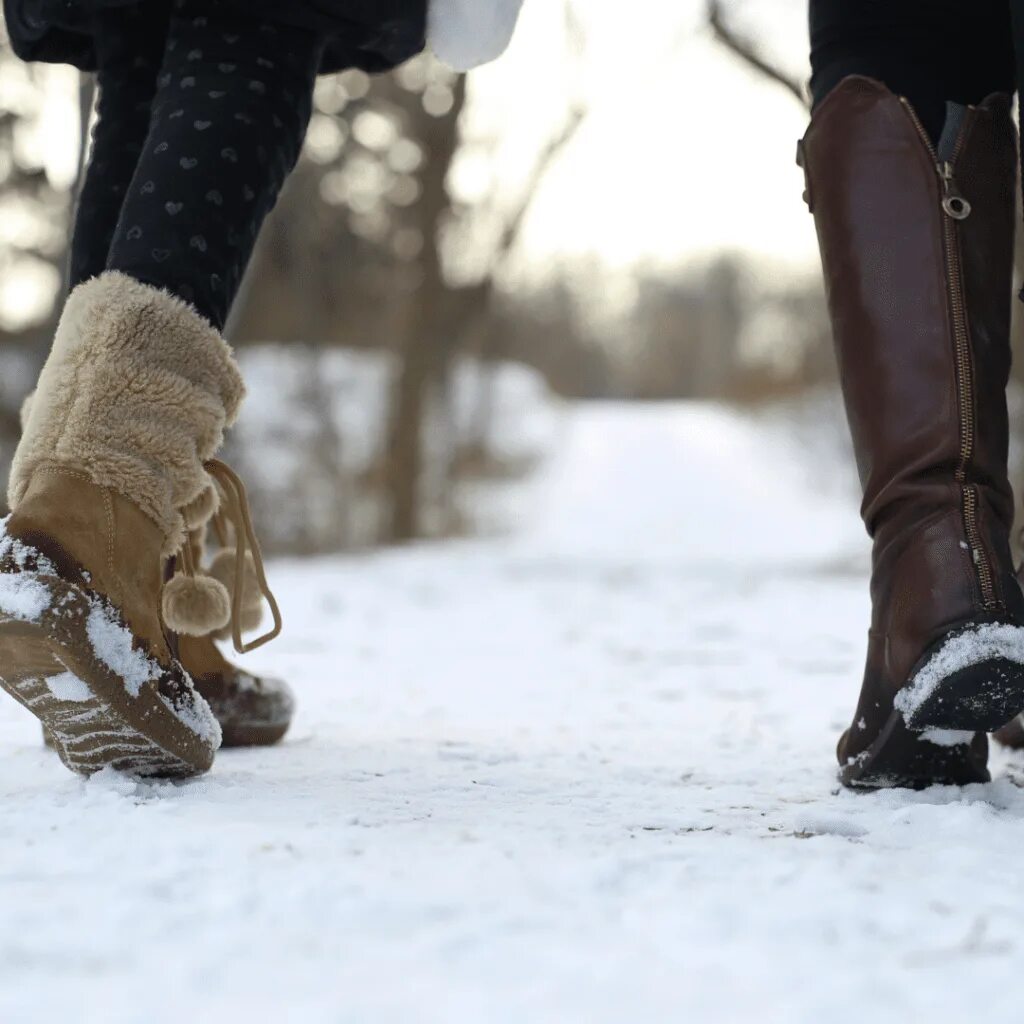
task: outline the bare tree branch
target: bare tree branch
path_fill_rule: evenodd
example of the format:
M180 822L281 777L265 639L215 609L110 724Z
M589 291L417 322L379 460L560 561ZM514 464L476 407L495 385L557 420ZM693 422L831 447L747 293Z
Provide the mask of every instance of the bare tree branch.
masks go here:
M495 252L499 261L507 257L516 244L524 222L543 181L549 169L556 159L569 145L577 133L584 120L586 112L581 106L575 106L569 112L564 123L557 134L550 139L539 154L525 185L521 192L519 201L508 217Z
M518 240L523 225L550 167L573 140L589 112L581 98L576 98L572 101L561 128L548 141L539 153L521 192L518 202L508 214L492 262L492 279L497 265L508 259ZM577 10L569 0L565 0L563 10L568 50L578 60L585 48L585 31Z
M794 78L773 63L759 52L756 44L738 34L734 28L729 25L722 0L707 0L707 19L716 40L721 43L743 62L756 71L782 87L788 92L806 109L810 106L803 82Z

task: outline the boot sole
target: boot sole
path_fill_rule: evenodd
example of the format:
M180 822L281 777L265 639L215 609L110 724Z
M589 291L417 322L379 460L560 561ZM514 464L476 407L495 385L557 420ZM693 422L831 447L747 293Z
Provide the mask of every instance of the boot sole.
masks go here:
M910 681L897 695L894 705L911 731L930 729L988 732L996 731L1024 710L1024 628L1005 624L985 624L963 627L944 636L923 655L911 675Z
M273 726L230 726L222 724L222 733L223 737L220 749L271 746L277 744L287 733L290 727L290 722L283 725ZM42 729L44 745L48 748L55 749L55 743L45 724Z
M897 693L894 709L876 740L861 754L840 767L839 777L842 784L853 789L905 788L920 789L932 785L965 785L990 781L990 773L971 756L970 745L976 733L996 732L1024 710L1024 628L1007 624L991 623L966 625L943 636L924 653L910 675L910 682Z
M123 677L100 660L88 638L86 623L98 605L79 589L56 577L38 577L53 595L52 609L33 621L0 615L0 687L38 718L62 762L74 772L88 776L107 767L142 777L181 779L204 773L212 766L217 744L188 727L171 709L153 682L141 686L136 696L130 693Z
M995 732L1024 710L1024 666L1004 659L993 660L957 672L942 681L931 695L914 710L903 717L911 730L938 729Z
M893 711L875 742L863 752L840 767L839 780L847 788L864 791L893 788L925 789L933 785L950 785L959 786L990 782L991 776L987 769L971 760L969 746L974 737L974 731L964 733L960 743L957 735L941 737L942 742L936 743L909 729L899 711Z

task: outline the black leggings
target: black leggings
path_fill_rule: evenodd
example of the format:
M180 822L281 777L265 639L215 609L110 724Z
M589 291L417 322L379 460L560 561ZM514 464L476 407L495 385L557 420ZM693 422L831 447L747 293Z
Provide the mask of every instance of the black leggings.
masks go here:
M1014 93L1017 79L1013 41L1013 22L1024 23L1021 0L810 0L811 89L815 105L848 74L860 74L880 80L894 92L908 97L934 141L941 135L947 99L964 104L977 103L993 92Z
M261 226L298 156L311 113L313 87L322 56L323 41L307 30L258 22L220 7L215 0L152 0L145 4L99 9L95 16L99 64L97 115L90 160L81 189L71 249L70 287L107 270L116 270L180 296L222 329Z

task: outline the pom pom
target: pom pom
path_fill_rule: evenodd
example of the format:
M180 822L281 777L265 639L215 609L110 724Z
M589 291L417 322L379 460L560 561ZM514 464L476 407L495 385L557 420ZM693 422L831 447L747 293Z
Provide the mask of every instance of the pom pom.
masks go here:
M248 552L245 559L243 575L243 598L240 610L239 625L241 633L254 631L260 626L263 616L262 598L254 562ZM218 551L207 571L210 575L224 586L233 602L234 596L235 568L235 549L223 549ZM230 631L226 631L217 637L224 640L230 635Z
M162 602L163 618L168 629L180 634L191 636L205 636L226 626L230 622L231 606L228 591L221 582L206 575L189 576L177 573L164 587Z
M207 523L218 510L220 501L218 491L212 482L208 482L205 488L190 502L182 509L181 513L188 531L196 531Z

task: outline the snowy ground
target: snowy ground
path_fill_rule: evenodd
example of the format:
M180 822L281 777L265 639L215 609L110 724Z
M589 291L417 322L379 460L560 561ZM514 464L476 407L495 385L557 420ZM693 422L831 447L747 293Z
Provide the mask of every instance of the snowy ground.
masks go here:
M865 550L852 502L808 493L796 436L781 421L747 422L711 407L592 407L570 413L559 454L535 488L519 537L277 567L272 575L286 614L287 635L248 661L291 678L303 702L295 732L279 750L224 753L209 778L189 785L144 785L118 776L79 781L42 750L34 722L9 701L0 706L0 1021L154 1022L205 1021L372 1022L896 1022L1018 1019L1024 934L1024 762L999 757L991 786L860 796L836 791L832 747L855 699L866 621Z

